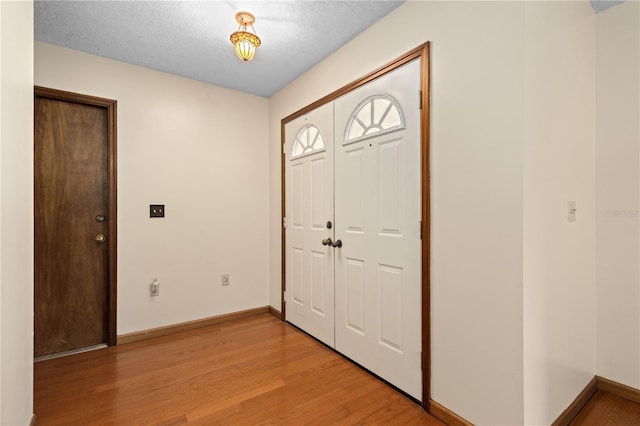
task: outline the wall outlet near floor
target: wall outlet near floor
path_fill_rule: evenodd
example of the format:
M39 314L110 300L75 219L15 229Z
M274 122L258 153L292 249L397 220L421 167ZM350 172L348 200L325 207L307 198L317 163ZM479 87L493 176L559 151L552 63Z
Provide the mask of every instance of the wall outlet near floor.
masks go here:
M150 217L153 218L164 218L165 216L165 206L163 205L150 205Z
M230 275L227 273L221 275L221 284L222 286L226 286L230 285Z
M159 284L157 280L155 278L152 283L150 285L150 296L159 296Z

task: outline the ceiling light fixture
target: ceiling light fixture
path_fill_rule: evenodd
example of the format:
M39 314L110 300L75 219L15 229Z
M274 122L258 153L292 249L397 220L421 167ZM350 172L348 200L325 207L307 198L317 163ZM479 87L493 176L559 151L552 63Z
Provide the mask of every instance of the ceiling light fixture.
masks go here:
M248 12L239 12L234 16L239 25L237 31L231 34L230 39L234 46L237 54L240 59L244 61L249 61L254 57L256 48L261 45L261 40L256 34L253 24L255 21L255 16ZM252 32L249 31L247 27L251 28Z

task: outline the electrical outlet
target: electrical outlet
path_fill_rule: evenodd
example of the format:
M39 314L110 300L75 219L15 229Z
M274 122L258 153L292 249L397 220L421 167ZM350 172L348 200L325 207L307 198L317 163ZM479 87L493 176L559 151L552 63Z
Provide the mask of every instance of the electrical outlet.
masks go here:
M150 217L153 218L164 218L165 216L165 207L166 206L157 204L155 205L150 205Z
M159 285L158 281L154 279L154 280L150 285L150 296L159 296Z
M227 273L221 275L221 284L222 286L226 286L230 285L230 275Z

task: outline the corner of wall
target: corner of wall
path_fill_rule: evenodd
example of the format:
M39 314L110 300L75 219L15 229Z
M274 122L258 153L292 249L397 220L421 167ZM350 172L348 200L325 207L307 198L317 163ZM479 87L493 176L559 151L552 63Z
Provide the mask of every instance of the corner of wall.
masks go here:
M29 424L33 411L33 202L33 1L18 2L0 2L0 125L0 244L0 409L0 424Z
M3 346L2 341L2 263L2 244L0 244L0 376L2 371L2 350ZM3 91L2 84L0 83L0 205L1 207L2 193L2 150L1 146L2 136L2 101L3 97L2 95ZM2 81L2 65L3 61L1 48L3 39L1 28L2 22L2 2L0 2L0 82ZM2 418L2 390L3 386L0 380L0 421ZM2 223L2 213L0 207L0 224ZM2 227L0 226L0 242L2 238Z
M567 407L595 374L595 261L595 94L595 15L587 2L526 2L525 89L526 117L525 132L524 285L524 324L525 424L549 424ZM567 212L570 201L577 203L576 221L568 221Z
M640 144L640 16L640 2L628 1L597 14L596 95L596 134L597 254L596 269L597 291L597 375L636 388L640 388Z

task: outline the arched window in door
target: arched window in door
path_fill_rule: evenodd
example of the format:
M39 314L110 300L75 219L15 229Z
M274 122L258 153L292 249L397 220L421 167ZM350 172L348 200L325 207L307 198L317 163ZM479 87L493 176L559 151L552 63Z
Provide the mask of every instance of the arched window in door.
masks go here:
M344 140L344 145L373 136L391 132L405 128L405 120L401 108L394 98L385 94L377 94L364 99L353 111L347 123Z
M324 150L324 140L319 128L312 124L307 124L300 129L294 141L291 158L293 159Z

